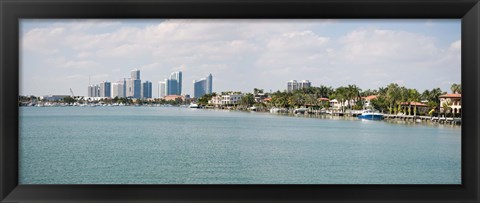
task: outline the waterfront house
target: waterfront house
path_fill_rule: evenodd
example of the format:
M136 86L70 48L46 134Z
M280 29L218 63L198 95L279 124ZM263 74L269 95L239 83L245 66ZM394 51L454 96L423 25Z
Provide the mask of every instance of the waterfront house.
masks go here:
M408 108L410 108L410 115L414 115L414 108L416 107L417 109L416 114L419 115L423 115L427 114L429 109L428 105L425 104L420 102L402 102L401 104L402 108L405 108L405 110L407 113L408 115Z
M371 96L363 97L362 96L363 104L364 109L368 109L372 108L372 103L370 102L378 97L378 95L369 95Z
M254 98L255 102L259 103L263 103L265 101L263 100L267 98L267 94L263 93L259 93L255 95L254 94Z
M180 95L168 95L164 97L164 100L167 101L178 101L176 100L184 101L184 97Z
M329 101L330 103L330 107L332 107L332 109L339 110L343 109L347 109L349 105L349 101L351 106L355 105L356 101L357 100L352 100L348 101L348 100L343 101L343 103L337 100L337 99L333 99Z
M445 112L445 109L442 108L446 105L449 107L450 107L450 112L456 114L460 114L462 113L461 106L461 94L454 93L452 94L447 94L441 95L439 96L440 102L440 110L441 112Z
M216 97L212 97L212 99L207 102L217 107L222 106L233 106L238 104L243 95L242 94L228 93L229 94L214 96Z
M318 98L318 100L320 104L320 106L327 106L325 105L330 104L330 99L326 98Z

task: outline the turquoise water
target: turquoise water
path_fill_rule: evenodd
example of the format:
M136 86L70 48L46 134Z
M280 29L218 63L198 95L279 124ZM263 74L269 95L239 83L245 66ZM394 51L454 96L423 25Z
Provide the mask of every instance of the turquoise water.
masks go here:
M20 184L461 184L461 127L395 124L381 121L371 121L311 118L273 115L266 113L255 113L166 107L20 107L20 150L19 154Z

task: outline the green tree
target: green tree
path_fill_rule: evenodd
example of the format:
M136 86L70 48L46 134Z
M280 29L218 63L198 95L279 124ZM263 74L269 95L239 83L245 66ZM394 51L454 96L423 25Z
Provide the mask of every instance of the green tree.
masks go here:
M454 83L451 85L451 89L452 93L456 94L455 93L461 94L462 90L461 92L461 84L458 84Z
M386 95L386 99L389 103L389 113L392 114L392 110L394 114L397 114L397 110L395 107L395 106L397 102L401 97L399 89L399 87L396 83L392 83L387 86Z
M417 113L417 105L416 105L420 100L421 95L420 94L416 89L409 89L409 116L410 114L411 102L414 102L414 106L413 113L415 117Z
M244 108L245 108L245 109L254 105L255 103L254 95L250 93L245 93L247 94L243 95L241 99L240 99L238 104Z
M73 98L69 96L68 96L64 98L63 97L63 102L70 104L74 103L76 100Z
M208 101L212 99L212 97L214 97L218 95L214 92L215 93L207 94L206 94L201 97L197 100L197 104L205 106L208 105Z

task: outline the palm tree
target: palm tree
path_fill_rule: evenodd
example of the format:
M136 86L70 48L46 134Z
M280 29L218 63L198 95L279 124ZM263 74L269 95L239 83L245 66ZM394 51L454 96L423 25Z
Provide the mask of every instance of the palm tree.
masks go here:
M344 112L344 110L343 105L346 99L348 99L347 92L347 88L346 88L342 86L343 87L338 87L335 91L335 93L333 95L334 98L337 99L338 102L340 102L342 112Z
M345 95L348 102L348 108L351 109L352 109L351 101L353 100L357 100L360 96L360 91L362 90L355 85L348 85L346 88L346 90Z
M461 84L458 84L454 83L451 85L451 89L452 93L457 94L455 93L461 94Z
M403 110L404 116L406 113L406 108L404 107L402 107L402 102L409 102L409 90L403 86L401 87L400 87L399 91L400 97L400 101L398 105L398 111L399 111Z
M414 116L416 116L417 110L417 101L418 103L420 99L420 95L419 92L415 89L409 89L409 116L410 114L411 102L414 102L414 107L413 112L414 110Z
M389 113L392 114L392 109L396 115L397 113L397 109L395 108L394 107L396 103L400 98L399 90L399 86L395 83L392 83L387 86L386 97L386 99L389 103Z

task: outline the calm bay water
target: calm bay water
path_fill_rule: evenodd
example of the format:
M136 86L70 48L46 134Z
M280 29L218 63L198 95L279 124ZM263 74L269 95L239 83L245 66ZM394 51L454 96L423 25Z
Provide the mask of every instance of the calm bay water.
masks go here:
M20 107L20 150L19 154L20 184L461 184L461 127L395 124L381 121L323 119L273 115L266 113L254 113L167 107Z

